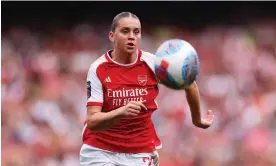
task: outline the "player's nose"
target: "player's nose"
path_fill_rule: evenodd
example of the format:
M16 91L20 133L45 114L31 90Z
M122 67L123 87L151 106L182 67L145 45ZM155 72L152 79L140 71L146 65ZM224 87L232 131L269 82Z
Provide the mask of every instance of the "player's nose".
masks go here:
M132 32L130 32L128 38L130 40L135 40L135 34Z

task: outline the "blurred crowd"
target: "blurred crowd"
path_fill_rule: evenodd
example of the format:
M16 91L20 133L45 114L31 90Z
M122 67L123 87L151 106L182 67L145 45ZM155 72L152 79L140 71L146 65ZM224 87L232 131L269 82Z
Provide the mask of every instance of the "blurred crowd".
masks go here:
M191 118L184 91L171 90L162 86L158 97L159 107L153 116L154 123L163 145L160 151L160 166L269 166L276 165L276 21L267 21L265 22L236 26L222 25L211 26L201 29L193 30L172 26L157 26L150 29L143 29L142 48L146 51L153 53L161 43L170 38L178 38L183 39L191 43L200 55L201 69L197 79L201 94L201 102L203 117L209 108L215 112L215 121L213 126L207 130L199 129L192 125ZM70 28L61 28L35 29L24 27L15 27L2 31L1 52L1 115L2 166L79 166L79 152L81 144L81 133L86 114L86 78L88 69L91 63L111 47L108 40L109 24L94 25L83 23Z

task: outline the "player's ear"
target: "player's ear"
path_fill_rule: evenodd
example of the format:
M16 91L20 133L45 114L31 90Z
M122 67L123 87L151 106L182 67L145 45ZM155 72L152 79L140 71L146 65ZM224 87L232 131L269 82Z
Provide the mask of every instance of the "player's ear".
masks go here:
M109 38L111 42L114 42L114 32L110 31L109 34Z

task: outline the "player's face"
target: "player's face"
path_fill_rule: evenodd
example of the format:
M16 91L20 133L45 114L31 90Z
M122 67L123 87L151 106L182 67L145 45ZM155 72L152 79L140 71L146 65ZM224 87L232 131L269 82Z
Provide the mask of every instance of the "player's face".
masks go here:
M140 44L141 36L141 25L139 19L134 18L130 17L124 17L126 18L121 18L118 22L116 29L114 33L111 32L110 36L114 43L114 48L117 49L124 50L125 52L132 53L136 51Z

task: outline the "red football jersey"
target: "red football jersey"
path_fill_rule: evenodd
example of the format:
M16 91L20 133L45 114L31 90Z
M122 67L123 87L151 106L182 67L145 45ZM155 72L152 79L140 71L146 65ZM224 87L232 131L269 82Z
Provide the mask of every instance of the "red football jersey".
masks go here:
M134 117L129 116L122 119L108 130L93 132L84 125L83 136L83 143L102 149L114 152L127 153L135 153L150 152L154 151L157 147L161 147L161 143L156 133L151 117L152 113L157 109L157 104L155 100L158 94L158 82L155 76L154 69L154 55L140 50L137 51L138 56L135 62L131 64L120 64L114 61L110 57L111 50L92 63L89 70L87 78L87 96L88 94L87 106L102 106L104 112L109 112L125 105L130 101L135 101L146 100L145 105L148 110L140 113L138 116Z

